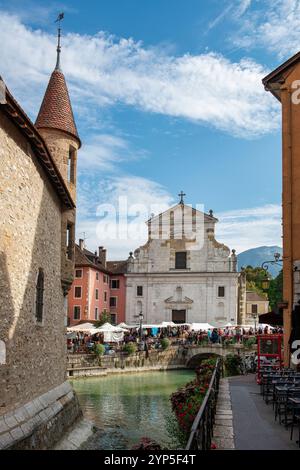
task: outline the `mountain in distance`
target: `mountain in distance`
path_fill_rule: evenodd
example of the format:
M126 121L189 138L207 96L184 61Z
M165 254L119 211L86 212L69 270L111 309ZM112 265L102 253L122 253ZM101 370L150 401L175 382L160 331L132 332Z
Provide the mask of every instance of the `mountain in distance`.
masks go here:
M238 255L238 268L239 270L243 267L250 265L253 267L261 267L263 262L268 261L274 260L274 253L280 253L282 257L282 248L278 246L263 246L244 251ZM282 268L282 263L279 263L279 265L275 265L269 264L268 270L272 277L276 277L279 273Z

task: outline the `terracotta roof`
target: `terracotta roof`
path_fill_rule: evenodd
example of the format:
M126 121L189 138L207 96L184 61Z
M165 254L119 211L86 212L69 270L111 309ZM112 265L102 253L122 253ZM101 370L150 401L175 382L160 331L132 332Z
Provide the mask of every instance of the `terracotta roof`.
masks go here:
M246 301L249 302L262 301L266 302L269 300L266 297L261 294L259 294L256 292L252 291L248 291L246 294Z
M49 83L35 124L37 128L49 128L61 130L76 138L81 146L81 142L77 131L70 99L66 82L63 74L60 70L55 69L52 74Z
M95 254L85 249L81 250L79 246L80 245L75 244L75 266L86 266L91 267L107 274L110 274L109 270L104 267L99 260L99 257Z
M35 156L45 171L56 192L64 204L69 208L76 207L65 183L44 140L30 119L9 91L5 84L6 97L5 102L0 104L0 110L4 111L8 117L20 131L30 143ZM0 81L3 81L0 76Z
M107 264L107 269L113 274L123 274L127 272L127 261L123 261L125 260L121 261L108 261Z

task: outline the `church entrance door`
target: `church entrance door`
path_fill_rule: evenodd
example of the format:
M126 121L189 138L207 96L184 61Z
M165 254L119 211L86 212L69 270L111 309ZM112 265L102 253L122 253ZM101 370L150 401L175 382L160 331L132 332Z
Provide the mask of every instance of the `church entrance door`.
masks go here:
M176 324L182 323L186 323L186 310L172 310L172 321Z

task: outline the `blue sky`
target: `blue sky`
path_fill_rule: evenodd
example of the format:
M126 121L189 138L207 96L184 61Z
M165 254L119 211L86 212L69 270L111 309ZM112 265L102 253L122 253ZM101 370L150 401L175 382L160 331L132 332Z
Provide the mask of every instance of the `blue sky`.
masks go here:
M62 65L66 77L83 146L79 154L78 181L78 238L84 231L89 247L108 246L110 258L122 257L143 242L144 233L135 240L108 240L98 227L97 207L104 203L116 203L119 196L128 196L129 205L136 203L169 205L178 202L177 194L182 188L187 194L186 203L203 204L206 210L213 209L220 221L217 231L217 239L240 251L260 245L281 244L281 159L280 104L262 88L261 78L296 52L300 29L300 2L295 0L151 0L67 1L61 2L25 0L0 0L0 41L3 47L0 73L15 96L31 118L35 119L48 80L55 63L55 19L59 11L64 11Z

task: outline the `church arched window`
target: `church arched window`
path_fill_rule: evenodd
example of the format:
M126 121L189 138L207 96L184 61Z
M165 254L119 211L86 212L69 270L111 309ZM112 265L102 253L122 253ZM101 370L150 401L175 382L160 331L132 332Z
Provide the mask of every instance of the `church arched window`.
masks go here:
M36 299L35 312L36 320L38 323L42 323L43 319L43 315L44 297L44 273L42 269L40 268L38 273L36 287Z

